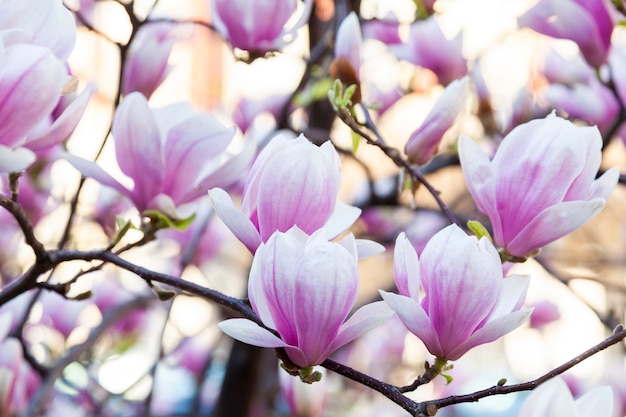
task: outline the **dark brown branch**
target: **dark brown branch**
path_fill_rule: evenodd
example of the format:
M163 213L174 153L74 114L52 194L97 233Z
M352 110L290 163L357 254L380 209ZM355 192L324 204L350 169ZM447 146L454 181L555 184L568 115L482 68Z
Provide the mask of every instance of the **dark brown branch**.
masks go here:
M29 221L26 214L20 205L7 196L0 195L0 206L4 207L14 217L21 229L26 242L32 249L38 261L41 262L47 260L47 252L43 245L35 236L32 224Z
M437 409L456 404L470 402L476 402L485 397L532 390L541 384L563 373L569 369L599 352L611 346L620 342L626 338L626 330L621 325L616 332L605 340L565 363L534 380L523 383L511 385L497 385L490 388L465 395L452 396L437 400L424 402L420 404L420 411L425 410L429 404L433 404Z
M59 250L50 253L51 260L55 264L76 260L92 261L97 260L110 263L135 274L143 279L150 285L154 282L158 282L188 293L201 297L239 313L244 317L262 325L260 320L248 304L242 300L228 296L219 292L171 275L155 272L132 263L108 251L81 251Z

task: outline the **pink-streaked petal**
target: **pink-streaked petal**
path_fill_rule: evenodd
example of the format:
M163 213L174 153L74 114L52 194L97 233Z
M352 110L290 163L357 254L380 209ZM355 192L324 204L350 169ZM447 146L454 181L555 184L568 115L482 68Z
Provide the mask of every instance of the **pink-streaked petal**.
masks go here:
M400 319L411 333L418 337L425 345L431 354L442 357L444 353L441 347L437 333L431 321L424 310L419 303L411 298L396 294L387 292L380 290L380 294L389 307L397 313Z
M381 301L365 305L357 310L340 328L339 332L336 337L329 346L326 351L326 355L328 356L341 347L349 343L366 332L382 324L391 318L395 313L385 302Z
M249 278L248 291L251 304L264 323L276 329L286 343L297 346L299 341L292 316L296 310L295 303L299 301L293 298L297 285L296 281L299 268L303 262L304 250L297 238L288 234L276 233L264 244L259 247L254 258Z
M402 232L396 239L394 250L394 278L399 294L412 298L419 302L420 283L419 260L416 251L404 232Z
M43 46L49 49L61 60L66 61L73 49L76 38L76 27L75 20L71 12L64 6L62 1L55 0L43 2L19 1L6 1L1 4L0 11L0 29L19 29L28 34L28 42Z
M160 192L160 187L162 183L165 169L163 162L163 146L161 136L157 126L157 122L153 113L148 106L146 98L139 93L132 93L123 99L116 111L112 126L112 132L115 142L116 157L121 170L134 181L133 193L145 203Z
M248 217L242 212L234 207L232 200L226 191L219 188L214 188L209 193L210 200L215 212L236 237L246 246L251 253L255 252L261 242L261 239L258 231Z
M20 148L12 149L3 145L0 145L0 172L16 172L24 170L36 160L36 155L31 150L24 148Z
M295 323L298 335L298 345L303 351L311 364L321 363L326 359L325 350L332 342L357 298L358 280L357 262L352 254L336 243L322 243L307 246L295 280L295 292L291 297L298 304L294 306L292 319Z
M49 147L60 143L69 137L78 124L82 117L92 93L92 87L88 86L85 90L74 99L63 111L59 117L55 119L50 127L43 132L39 133L36 137L30 137L26 146L33 151L43 150Z
M222 129L222 131L210 136L205 133L201 115L195 117L186 119L181 125L175 127L168 132L164 150L166 157L165 159L166 173L163 180L162 190L168 194L179 203L187 202L199 197L209 189L219 186L226 187L231 184L217 180L209 187L202 189L189 186L197 183L200 175L208 164L214 169L219 168L220 158L212 155L215 148L221 147L223 141L227 147L235 132L235 127ZM221 174L227 174L227 170Z
M497 204L495 192L495 181L490 161L488 157L477 143L467 136L461 135L458 142L458 149L461 166L469 191L474 199L479 210L487 215L491 221L494 233L494 240L497 242L501 241L502 231L502 224L497 209Z
M536 248L541 247L573 231L584 224L601 211L605 206L607 200L598 198L588 201L572 201L560 203L547 208L534 218L507 244L506 248L509 253L515 256L526 256Z
M405 152L411 161L419 165L423 165L430 161L437 151L440 143L447 131L452 128L457 118L464 107L467 94L468 78L464 77L461 79L455 80L447 86L423 122L417 130L413 132L405 147Z
M258 209L259 230L262 238L265 242L274 231L288 231L294 224L307 233L311 233L323 226L334 210L338 188L336 177L340 174L334 165L321 152L317 152L310 143L302 143L287 148L276 154L268 163L259 183Z
M256 146L252 141L248 141L244 146L240 153L232 156L225 162L220 161L216 158L215 162L220 166L214 166L210 162L200 174L197 181L194 185L194 190L207 190L216 187L227 187L240 180L246 171L254 157L256 150Z
M262 328L257 324L247 319L231 319L218 323L218 327L225 333L231 337L242 342L255 346L270 348L288 347L289 345L266 329Z
M17 44L5 48L4 60L11 65L4 65L0 72L0 143L7 146L21 145L30 130L43 120L48 117L55 107L61 94L62 88L67 76L63 64L46 48L28 44Z
M437 333L444 352L448 352L468 338L488 316L498 301L502 285L502 274L500 258L490 242L485 237L479 241L474 237L465 235L450 239L445 246L433 248L445 254L437 264L432 263L425 249L421 261L423 282L429 282L425 289L428 305L423 305ZM457 226L447 226L463 233Z
M458 359L471 349L476 346L494 341L517 328L523 324L528 319L532 313L532 308L528 308L513 312L507 315L495 319L486 323L483 327L479 329L467 339L461 343L448 353L446 359L453 361Z
M129 196L130 192L102 168L94 162L90 161L84 159L69 153L62 153L60 157L66 160L78 170L84 177L91 178L103 185L113 188L126 195Z

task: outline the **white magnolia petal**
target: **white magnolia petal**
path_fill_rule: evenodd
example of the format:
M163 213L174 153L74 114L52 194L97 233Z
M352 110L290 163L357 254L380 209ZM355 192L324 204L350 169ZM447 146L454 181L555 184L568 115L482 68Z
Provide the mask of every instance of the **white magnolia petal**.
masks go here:
M265 347L269 348L288 347L289 345L273 334L252 321L247 319L231 319L218 323L218 327L225 333L231 337L242 342L255 346Z
M261 239L258 231L254 225L244 213L234 207L232 200L226 191L219 188L215 188L209 191L209 195L212 206L215 212L236 237L247 247L253 254L261 243Z

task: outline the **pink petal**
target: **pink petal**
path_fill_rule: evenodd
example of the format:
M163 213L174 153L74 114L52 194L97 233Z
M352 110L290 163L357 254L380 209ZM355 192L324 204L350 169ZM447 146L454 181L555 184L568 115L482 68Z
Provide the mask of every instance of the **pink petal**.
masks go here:
M247 319L230 319L219 323L218 322L218 327L225 333L235 339L248 344L255 346L270 348L288 347L289 345L273 334L252 321Z
M121 170L135 182L133 192L140 207L144 205L153 197L159 193L164 176L163 151L162 139L154 115L148 106L147 100L139 93L132 93L123 99L116 111L112 126L112 133L115 140L116 157Z
M461 166L469 191L474 199L479 210L488 216L492 224L494 236L495 242L502 242L502 223L497 208L496 193L496 187L491 162L480 146L469 137L461 135L458 142L458 149Z
M74 99L71 102L62 112L60 116L55 119L50 127L43 132L39 133L36 137L30 137L26 146L30 149L36 151L43 150L51 146L59 144L70 136L78 124L82 117L92 93L92 89L89 85L83 92Z
M571 232L584 224L603 209L606 203L605 199L598 198L588 201L572 201L560 203L547 208L535 217L507 244L506 248L509 253L516 256L525 256L535 249L543 246Z
M0 70L0 142L7 146L21 145L30 130L43 120L50 115L58 102L66 76L66 71L61 62L46 48L28 44L17 44L5 48L4 62L11 65L4 65Z
M417 336L425 345L431 354L441 357L443 357L444 353L441 347L437 333L430 319L418 302L411 298L379 290L380 294L389 307L397 313L400 319L411 333Z
M419 302L420 279L419 268L419 260L414 248L404 233L401 233L396 240L394 251L394 279L399 293L404 296L411 297Z
M248 249L252 254L256 251L261 242L259 233L255 226L245 214L239 210L235 209L231 198L223 189L215 188L209 192L211 203L216 213L225 224L233 233Z
M113 188L129 197L131 196L131 192L123 186L102 168L94 162L92 162L68 153L63 153L60 157L66 160L78 170L84 177L91 178L103 185Z
M326 351L328 356L341 347L349 343L366 332L380 325L391 318L395 313L385 302L381 301L365 305L357 310L340 328L339 332L336 337L329 346Z
M483 327L479 329L468 338L457 346L446 355L447 359L453 361L458 359L471 349L476 346L494 341L522 325L531 315L533 309L522 309L497 318L486 323Z
M326 349L332 342L357 298L358 281L357 260L346 249L335 243L324 242L316 245L306 245L305 254L295 280L294 294L290 297L297 303L292 311L297 312L292 319L295 323L298 336L298 346L303 350L310 364L320 363L326 359Z

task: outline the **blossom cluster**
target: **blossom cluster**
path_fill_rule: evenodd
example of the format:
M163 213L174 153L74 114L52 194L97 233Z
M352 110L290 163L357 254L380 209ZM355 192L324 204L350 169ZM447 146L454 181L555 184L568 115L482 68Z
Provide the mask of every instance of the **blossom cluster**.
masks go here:
M30 415L198 415L228 408L236 415L265 415L270 402L260 392L230 404L228 389L280 380L285 395L271 415L323 416L327 408L334 371L380 393L414 415L431 415L442 407L466 401L456 392L442 401L418 402L405 393L431 382L436 396L449 391L438 382L477 378L475 352L487 352L514 331L535 329L536 336L549 334L552 325L565 319L554 299L538 301L528 294L543 281L536 264L558 277L551 258L568 235L583 227L611 204L611 194L623 178L610 152L624 152L626 111L626 55L617 19L626 20L625 8L595 0L540 0L515 17L515 32L530 36L539 46L524 82L507 108L498 105L497 89L489 84L488 60L467 53L466 32L451 33L445 22L445 1L410 1L410 19L397 12L352 8L323 0L207 0L207 19L171 17L163 3L38 0L0 0L0 393L0 417ZM178 58L198 29L210 30L226 65L251 71L293 55L304 70L294 90L257 99L245 91L234 100L226 86L218 106L203 106L191 100L166 100ZM510 386L513 392L539 387L517 406L521 417L565 415L608 417L624 411L608 387L594 389L574 400L575 384L553 366L551 380ZM120 52L113 92L77 71L82 39L94 36ZM280 378L262 375L269 367L243 345L273 349L281 363ZM99 16L124 12L131 30L110 32ZM91 105L98 114L104 101L112 109L104 132L89 124ZM392 415L401 409L377 408L368 397L369 415ZM228 362L221 358L231 339L238 340ZM79 186L69 193L60 177L73 178ZM311 47L295 53L306 30ZM132 375L107 377L117 365ZM448 185L432 172L457 175ZM184 399L168 402L180 385ZM243 362L247 379L231 369ZM135 363L150 364L135 377ZM610 325L614 319L589 308ZM491 392L494 396L506 382L503 378ZM91 157L81 147L99 149ZM134 393L150 385L149 395ZM406 382L407 368L416 380ZM423 354L407 347L417 343Z

